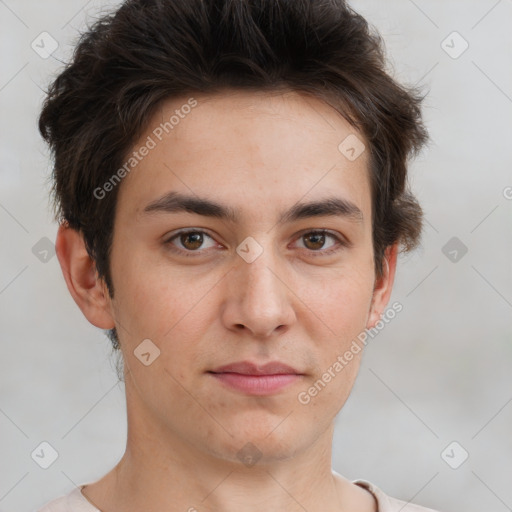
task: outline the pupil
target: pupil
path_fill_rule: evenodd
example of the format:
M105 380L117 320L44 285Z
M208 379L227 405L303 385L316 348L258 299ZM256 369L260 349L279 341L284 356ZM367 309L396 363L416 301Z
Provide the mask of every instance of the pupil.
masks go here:
M201 234L196 232L197 233L187 233L183 235L181 240L183 245L188 248L191 249L195 249L199 248L202 244L202 236ZM192 240L191 244L188 243L189 240ZM186 242L183 241L186 240Z
M313 239L313 245L317 246L316 247L312 247L317 249L322 247L324 245L325 239L325 235L321 234L313 234L307 236L306 239L309 240ZM314 240L316 237L317 241L315 242Z

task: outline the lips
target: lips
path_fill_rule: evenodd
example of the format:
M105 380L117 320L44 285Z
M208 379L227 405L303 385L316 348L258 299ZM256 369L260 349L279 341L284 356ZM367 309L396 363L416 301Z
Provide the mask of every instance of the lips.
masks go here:
M263 365L259 365L249 362L238 362L219 367L214 370L209 372L218 382L227 387L247 395L255 395L264 396L276 394L300 380L303 375L297 370L280 362L270 362Z
M238 362L219 367L211 372L216 373L235 373L243 375L274 375L293 374L300 375L300 372L289 366L279 362L270 362L260 366L250 362Z

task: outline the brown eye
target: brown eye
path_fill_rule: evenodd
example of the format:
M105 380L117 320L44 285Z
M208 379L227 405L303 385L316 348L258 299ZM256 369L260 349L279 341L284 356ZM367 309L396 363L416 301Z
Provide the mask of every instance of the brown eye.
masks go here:
M207 249L209 249L215 246L215 240L205 232L200 230L190 230L188 231L182 231L177 233L166 241L165 244L174 252L185 255L200 255L205 253Z
M325 243L325 235L322 233L313 232L302 237L306 241L305 245L308 249L315 250L323 249L322 248Z
M301 243L300 247L306 250L312 256L326 256L340 251L341 249L350 247L350 243L346 241L343 237L336 236L335 234L325 230L313 230L305 233L298 238L299 243Z
M183 247L189 250L195 250L201 247L203 243L203 235L199 232L191 232L185 233L180 235L180 241Z

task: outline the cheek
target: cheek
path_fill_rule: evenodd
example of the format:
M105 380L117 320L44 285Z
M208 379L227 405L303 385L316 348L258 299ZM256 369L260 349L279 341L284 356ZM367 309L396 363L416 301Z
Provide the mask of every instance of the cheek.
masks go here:
M201 278L193 279L178 270L159 264L142 266L136 265L136 261L126 261L118 267L121 285L116 289L117 298L116 321L125 328L122 334L122 341L126 348L125 353L135 367L143 371L133 353L142 341L149 338L159 351L158 358L152 366L156 381L166 382L175 391L181 389L176 382L184 383L192 379L189 369L202 367L205 356L201 341L207 338L208 331L214 324L218 310L213 302L215 295L215 284L220 278L212 273L207 273ZM121 279L122 273L130 278ZM140 377L147 375L143 372Z
M208 283L198 282L191 283L178 269L165 264L160 256L159 260L151 259L151 254L132 254L128 257L118 258L113 268L113 277L115 284L115 296L116 316L120 323L125 324L131 336L139 338L144 337L159 339L165 338L183 322L194 310L208 290Z
M310 338L316 341L318 358L318 365L315 373L305 387L301 390L303 394L297 397L299 403L306 406L305 413L322 410L325 414L325 421L330 421L339 411L347 399L356 379L364 347L359 336L365 329L371 302L374 281L372 267L362 268L356 265L352 269L348 266L322 281L321 290L315 288L314 293L309 293L307 303L312 312L310 318L315 318L316 329L311 329Z
M333 356L332 360L300 390L296 397L297 405L297 411L310 421L314 418L316 428L321 431L328 427L342 408L349 396L357 376L360 363L360 352L349 361L340 362ZM338 354L342 361L344 352Z
M352 269L348 267L322 277L321 281L317 281L314 286L305 286L303 296L308 298L304 301L311 310L312 317L317 318L317 323L323 324L326 329L326 336L336 340L333 346L341 347L353 336L357 336L365 327L371 303L374 283L372 269L361 269L356 267Z

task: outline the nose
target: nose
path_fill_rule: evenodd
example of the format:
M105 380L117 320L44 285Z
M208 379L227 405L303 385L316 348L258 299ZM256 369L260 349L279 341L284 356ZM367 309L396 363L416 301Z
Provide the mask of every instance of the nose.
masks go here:
M282 334L288 330L296 318L293 306L293 294L286 282L286 278L283 264L279 265L269 249L265 249L257 259L249 263L241 258L235 263L235 267L229 274L229 280L227 286L227 295L223 305L222 320L226 328L240 332L246 331L254 337L267 338L276 332Z

